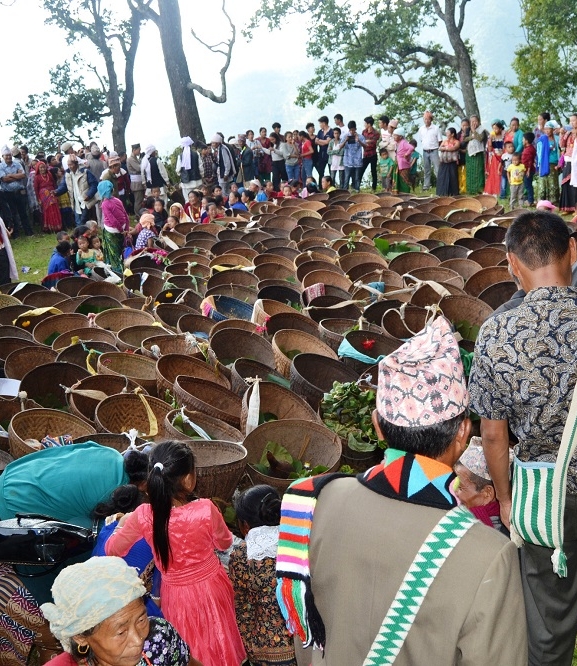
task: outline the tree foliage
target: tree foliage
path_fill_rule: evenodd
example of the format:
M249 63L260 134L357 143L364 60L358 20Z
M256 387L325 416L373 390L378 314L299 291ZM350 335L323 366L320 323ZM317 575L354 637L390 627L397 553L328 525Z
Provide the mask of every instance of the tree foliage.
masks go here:
M304 14L311 34L306 54L319 63L312 78L299 88L296 103L300 105L317 104L322 108L333 103L342 90L360 89L371 96L375 105L397 110L405 115L409 110L430 108L439 117L463 116L478 112L475 86L476 68L471 45L462 36L468 0L367 0L356 10L347 0L261 0L261 5L245 32L250 38L257 27L265 25L272 30L281 30L285 18L292 14ZM443 34L450 45L446 47L437 41L423 39L423 34Z
M522 25L525 32L526 42L518 48L512 65L517 77L517 83L510 86L510 91L521 114L534 123L539 113L548 111L559 120L563 120L576 110L577 102L575 92L577 85L577 33L573 28L577 23L577 5L559 0L520 0L522 11Z
M88 136L98 131L102 125L104 117L110 114L103 111L105 100L103 92L99 89L86 87L84 77L74 72L69 62L50 70L50 90L39 94L30 95L25 105L17 104L8 123L13 129L13 140L18 141L26 141L32 151L50 147L56 149L64 140L73 139L84 144Z

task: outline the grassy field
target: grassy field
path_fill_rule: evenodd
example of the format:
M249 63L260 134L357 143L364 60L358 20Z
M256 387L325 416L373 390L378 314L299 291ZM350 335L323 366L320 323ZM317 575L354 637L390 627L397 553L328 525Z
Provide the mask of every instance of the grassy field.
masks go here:
M34 283L39 283L46 274L49 260L54 248L56 244L56 238L55 234L36 233L33 237L28 237L22 236L15 240L11 241L19 274L19 280ZM29 267L30 271L26 273L21 272L23 267Z

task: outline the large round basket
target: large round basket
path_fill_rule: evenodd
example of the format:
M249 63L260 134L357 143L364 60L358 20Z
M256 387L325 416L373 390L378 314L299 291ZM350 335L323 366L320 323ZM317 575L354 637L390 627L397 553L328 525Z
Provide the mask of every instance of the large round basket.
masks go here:
M0 396L0 426L7 431L11 420L14 415L22 411L41 407L36 402L27 398L23 394L22 397L10 397ZM0 450L8 452L9 450L9 440L4 437L0 437Z
M129 393L141 388L137 383L123 376L117 375L92 375L69 387L67 394L67 398L70 412L93 423L94 422L95 410L100 401L109 396L124 393Z
M203 339L208 339L212 329L215 324L214 320L199 314L185 314L178 320L177 329L177 333L191 333L197 337Z
M427 319L429 315L428 311L424 308L408 305L401 315L400 310L394 309L390 309L385 312L382 318L382 326L385 336L404 342L418 333L425 327Z
M74 440L73 444L78 444L88 442L94 442L100 445L115 449L120 453L125 453L130 445L130 439L127 434L115 433L95 433L97 434L80 437ZM144 439L137 437L135 440L135 445L140 446L146 443Z
M113 309L122 309L122 305L119 300L111 297L103 295L104 296L90 296L76 307L75 312L87 315L100 313L106 310Z
M57 353L48 347L35 345L30 347L25 347L12 351L6 358L4 368L5 376L10 379L21 380L28 372L37 367L52 362L56 360Z
M52 345L52 349L58 352L73 344L85 343L88 345L95 342L103 342L115 347L117 342L116 337L112 332L106 330L93 327L84 327L64 332L55 339Z
M340 361L315 354L299 354L292 360L290 371L290 385L293 392L305 399L312 408L317 411L324 394L331 390L335 381L340 383L355 382L359 375L353 368L348 367Z
M220 295L213 295L215 307L209 306L204 309L203 314L218 322L227 319L233 318L252 321L253 307L251 304L230 296Z
M284 384L288 381L275 370L266 365L254 360L243 358L236 360L231 369L231 387L234 393L242 397L249 387L249 383L246 380L250 378L260 377L263 381L270 381Z
M27 338L15 337L2 337L0 340L0 361L4 361L13 351L26 347L34 347L38 346L36 342Z
M184 354L166 354L159 358L156 365L157 388L159 397L164 398L166 390L172 394L177 376L182 375L214 382L230 389L230 383L226 377L221 373L215 372L215 370L204 361Z
M341 351L344 364L359 374L365 372L367 368L375 364L379 357L388 355L396 350L402 343L401 341L372 331L350 331L345 337L345 339L353 350L367 357L366 362L357 358L352 354Z
M195 459L195 467L197 480L195 490L196 495L206 498L217 498L226 502L230 501L237 486L246 469L247 452L243 444L227 441L190 440L185 443L193 452Z
M90 375L87 369L71 363L53 362L38 366L28 372L21 381L20 390L26 392L29 398L34 400L43 407L49 409L67 409L67 403L65 389L61 386L68 387ZM58 434L69 434L67 433L54 433Z
M123 309L108 310L100 313L95 317L94 321L97 326L103 329L116 332L131 326L146 325L152 325L155 321L153 315L147 312L142 311L129 308L121 308Z
M353 330L359 321L352 319L323 319L318 326L321 340L327 344L333 351L338 352L338 349L344 337L348 332ZM375 329L375 333L381 328L372 324L370 326Z
M116 336L118 349L121 351L135 351L140 349L142 342L153 337L165 336L170 333L160 325L139 325L126 328L119 331Z
M56 361L61 362L72 363L88 369L87 361L90 354L90 366L96 373L98 355L111 352L117 352L118 350L115 346L107 342L91 341L84 344L74 344L64 348L58 352Z
M243 441L243 436L239 430L221 420L210 416L204 413L185 409L184 412L186 417L190 419L193 423L201 427L209 436L212 440L230 441L239 443ZM165 429L169 437L180 440L185 439L194 439L197 437L189 437L173 425L174 418L180 414L181 410L172 410L165 418Z
M309 317L293 310L293 312L281 312L272 316L266 323L266 331L269 336L273 336L278 331L286 329L294 329L303 331L317 337L319 336L319 329L317 323Z
M226 375L230 377L230 366L240 357L254 360L273 368L275 367L275 357L271 343L258 334L238 329L234 331L222 330L212 334L210 341L210 348L214 353L218 362L217 367L224 369Z
M292 358L300 353L310 353L322 355L330 358L337 359L337 355L331 348L316 337L302 331L289 329L279 331L273 336L272 345L274 352L277 370L284 376L289 378L290 374L290 366Z
M196 344L196 341L189 335L185 334L175 335L167 334L162 336L156 336L143 340L141 347L141 352L144 356L152 359L156 359L166 354L184 354L202 356Z
M439 306L445 317L455 325L462 323L466 323L470 326L480 327L486 319L490 317L493 311L491 306L477 298L467 295L459 295L455 296L446 296L440 300ZM461 332L464 338L466 336Z
M116 352L102 354L98 359L97 368L99 374L114 375L124 376L139 384L143 388L151 395L156 395L157 388L156 383L156 364L155 360L132 354Z
M321 465L326 466L328 472L337 471L342 451L340 438L324 425L304 420L294 420L290 419L262 424L250 433L244 440L244 445L247 450L247 472L254 484L269 484L284 493L293 480L275 478L258 472L251 464L258 464L268 442L272 441L285 447L294 459L309 463L312 468Z
M259 415L259 420L271 419L276 420L299 419L320 422L320 418L316 412L305 400L289 389L268 381L261 381L259 387L260 400ZM246 426L248 418L248 408L250 399L254 389L252 385L243 395L240 427L242 433L246 432Z
M33 333L34 339L41 344L51 346L57 337L63 333L75 329L88 327L89 323L88 319L85 315L77 313L69 313L65 314L54 315L38 323L35 327Z
M254 306L254 314L253 321L261 326L267 323L268 319L279 313L290 313L295 312L294 308L276 301L265 299L258 299Z
M155 317L164 327L176 332L179 319L184 315L189 314L200 314L194 309L185 304L167 303L160 303L155 309Z
M95 429L84 420L74 415L57 410L40 408L36 408L20 412L13 416L8 429L9 434L10 452L14 458L20 458L37 450L26 444L26 440L33 439L40 441L47 436L53 437L64 435L69 435L74 439L82 436L95 434Z
M206 380L183 376L178 376L174 384L174 392L177 403L193 411L199 411L222 420L236 428L240 427L241 401L240 397L224 387Z
M99 432L108 432L117 433L128 432L134 428L138 431L139 436L147 440L161 441L170 437L165 430L165 417L173 408L160 399L140 394L128 394L112 395L99 402L96 408L94 420ZM146 404L151 411L155 418L150 417Z

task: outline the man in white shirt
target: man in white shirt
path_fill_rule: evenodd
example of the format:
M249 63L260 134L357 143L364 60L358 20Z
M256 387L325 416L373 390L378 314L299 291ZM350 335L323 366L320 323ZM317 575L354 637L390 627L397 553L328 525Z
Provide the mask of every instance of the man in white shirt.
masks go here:
M442 136L438 127L432 123L433 119L433 114L427 110L423 116L424 123L419 129L417 135L422 148L424 172L424 183L423 190L426 191L430 189L431 185L431 166L433 166L436 175L438 174L439 164L439 146L442 140Z

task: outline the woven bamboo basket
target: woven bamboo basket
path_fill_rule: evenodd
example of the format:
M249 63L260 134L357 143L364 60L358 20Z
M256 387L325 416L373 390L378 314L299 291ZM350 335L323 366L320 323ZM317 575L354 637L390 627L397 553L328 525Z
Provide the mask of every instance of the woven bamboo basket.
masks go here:
M230 329L239 329L246 332L255 333L259 333L259 327L255 324L249 321L232 318L234 319L229 319L218 322L212 328L210 333L211 337L219 331L228 330L230 335Z
M275 416L277 420L296 419L301 419L320 423L320 418L317 413L305 400L289 389L269 381L261 381L259 386L260 402L260 415L271 414ZM242 407L240 423L241 432L245 433L248 416L248 405L254 389L251 385L242 398Z
M183 376L178 376L174 384L174 392L177 403L193 411L199 411L222 420L236 428L240 427L241 400L238 396L222 386L205 380Z
M88 327L89 323L88 319L85 315L77 313L54 315L37 324L33 331L34 338L38 343L51 346L57 337L63 333L75 329Z
M139 325L121 329L117 334L117 346L120 351L135 351L140 349L142 342L147 339L155 337L165 336L171 332L159 325Z
M430 253L438 258L442 262L453 259L463 259L468 258L469 250L465 247L461 245L442 245L431 250Z
M287 490L292 480L277 478L262 474L254 469L251 465L259 463L268 441L273 441L285 447L292 456L302 462L308 462L313 467L320 465L326 466L329 473L338 470L342 449L340 438L322 424L303 420L292 419L262 424L250 433L244 440L244 445L247 450L247 472L254 484L268 484L278 489L281 493Z
M133 275L126 277L124 281L124 286L128 291L145 296L155 297L159 292L163 290L165 281L159 277L151 275L144 279L142 274L133 273Z
M28 340L34 342L36 342L33 337L31 332L23 328L11 325L0 326L0 339L7 338L16 338Z
M496 309L510 299L517 290L517 287L514 282L500 282L489 286L479 294L478 298L494 309Z
M337 359L335 352L327 345L317 338L307 333L292 329L294 330L281 330L274 335L272 341L272 346L277 369L284 377L289 378L291 359L287 354L291 352L304 353L314 353L331 358Z
M60 350L56 359L57 362L71 363L88 369L87 362L88 357L92 350L97 353L90 358L90 366L96 373L98 355L103 353L116 352L118 351L117 347L107 342L93 341L87 341L84 345L80 344L71 345Z
M406 307L402 317L398 309L390 309L385 312L382 318L382 328L385 336L403 342L420 332L425 326L427 319L428 311L416 306L410 305Z
M191 333L197 337L204 339L208 339L215 324L214 320L199 314L185 314L178 320L177 327L177 332L181 334L187 333Z
M100 296L97 295L93 296L88 296L82 303L78 305L75 312L87 315L90 314L97 314L106 310L113 309L121 309L122 305L119 300L105 295Z
M98 359L97 368L99 374L124 376L139 384L143 388L151 395L156 395L156 364L155 360L133 354L116 352L102 354Z
M389 264L389 269L396 272L400 275L410 272L418 268L431 267L438 266L440 262L438 258L428 253L414 252L406 252L394 258Z
M53 307L58 303L63 300L62 294L58 292L45 289L46 290L30 293L22 300L23 304L27 305L31 308L36 308ZM18 304L19 302L15 300L14 304Z
M486 319L491 316L493 311L491 306L477 298L467 295L460 296L449 296L445 297L439 302L439 306L446 318L454 324L461 322L466 322L472 326L481 326Z
M251 301L246 302L237 298L220 293L218 294L213 294L215 308L207 307L205 313L216 322L231 318L248 320L246 321L252 321L253 313L253 306ZM250 293L252 299L256 300L256 295L253 290L242 287L232 287L234 293L244 289ZM221 292L230 289L222 286L217 288ZM207 297L210 292L207 291Z
M320 260L309 260L299 264L297 270L297 278L301 283L307 274L320 270L324 271L333 272L340 275L345 275L345 271L339 266L331 262L330 258L326 256L326 259Z
M165 327L176 333L178 321L184 314L199 314L199 312L192 308L184 304L162 303L155 307L154 313L155 319Z
M0 294L0 309L10 306L19 305L23 302L17 298L8 294Z
M42 291L46 288L39 284L24 282L18 283L9 283L4 285L0 285L0 292L10 295L17 298L21 301L23 301L24 297L35 291Z
M497 243L503 243L504 241L507 229L502 226L487 226L479 229L474 233L474 237L482 240L490 244Z
M97 404L94 418L97 430L101 432L122 433L134 428L138 431L139 436L147 440L158 441L167 440L170 436L165 429L165 417L172 409L171 405L157 398L146 395L130 393L109 396ZM150 409L153 415L153 420L149 417L148 409ZM156 422L156 429L154 425L154 418Z
M438 266L430 267L417 268L411 271L407 274L416 280L427 281L434 281L443 284L449 284L462 289L464 287L465 281L462 276L455 271L450 269ZM409 279L408 282L411 283L414 281ZM408 281L406 277L404 281Z
M155 319L150 313L139 310L128 308L123 308L120 310L110 310L97 314L93 322L99 327L106 330L116 332L131 326L146 325L153 324Z
M0 309L0 327L11 326L18 316L30 310L30 305L8 305Z
M230 366L240 357L257 361L266 365L272 369L275 367L275 355L271 343L258 334L242 330L236 330L232 335L230 331L224 330L211 334L210 347L218 361L217 368L222 371L222 366L226 367L226 375L230 377Z
M483 268L481 265L474 261L469 259L450 259L441 263L439 266L453 270L461 275L465 281L475 273Z
M10 453L16 459L37 451L25 443L27 439L34 439L40 441L47 436L53 436L70 435L73 439L87 435L95 434L95 429L84 420L74 415L53 409L35 408L14 414L8 429L9 435Z
M231 369L231 388L233 392L242 397L249 387L248 378L260 377L264 381L275 381L285 383L287 380L275 370L259 362L250 359L240 358L233 365Z
M89 298L88 296L72 297L68 297L64 296L64 299L59 302L54 306L63 313L75 313L77 307Z
M4 361L13 351L26 347L33 347L38 346L36 342L32 340L24 338L8 337L0 338L0 361Z
M325 319L320 322L319 327L320 337L322 341L330 347L333 351L338 352L338 349L345 335L353 329L358 324L358 320L344 319ZM372 333L381 333L382 329L378 325L364 322L363 330Z
M358 304L347 302L349 299L348 295L341 294L332 296L329 295L316 297L308 303L307 310L309 316L318 323L324 319L337 318L358 319L361 315L361 308Z
M317 412L324 394L331 390L335 381L342 383L356 381L360 375L352 368L348 367L342 362L315 354L300 354L292 360L290 372L290 382L291 390L304 399Z
M355 358L344 356L343 359L344 364L359 374L363 373L371 366L375 364L380 356L385 356L395 351L403 343L399 340L393 339L382 334L364 330L362 331L351 331L344 337L347 341L355 350L371 359L367 364ZM370 344L370 348L365 348L366 344Z
M35 367L21 379L20 390L26 392L29 398L33 400L45 408L52 409L67 409L67 403L65 390L61 385L68 387L86 377L90 374L86 368L70 363L56 361Z
M506 251L495 247L484 247L477 250L474 250L467 258L476 262L484 268L492 266L496 266L506 259Z
M117 342L116 337L112 332L106 330L93 327L84 327L64 332L55 339L51 348L58 352L73 344L75 338L83 342L103 342L115 347Z
M168 391L172 394L174 390L174 383L179 375L201 379L213 382L218 384L230 390L231 385L229 381L222 373L218 373L204 361L184 354L166 354L159 358L156 365L157 388L159 397L164 398L165 392Z
M4 369L5 376L10 379L21 380L28 372L37 367L55 361L57 356L56 352L46 346L36 346L24 347L15 350L8 355L5 360Z
M33 331L36 325L37 325L48 318L57 314L61 314L61 311L55 308L48 309L43 312L39 311L33 315L32 312L33 308L31 306L29 311L21 314L13 321L13 325L17 327L22 328L28 331Z
M195 339L191 336L186 334L172 335L168 334L161 336L155 336L142 342L140 350L143 356L155 360L166 354L183 354L203 360L202 354L196 345Z
M510 274L507 266L493 266L484 268L473 275L468 279L465 285L465 290L469 295L477 297L483 291L488 287L496 283L513 281Z
M25 397L23 393L21 397L14 397L0 396L0 426L7 431L11 420L14 415L21 412L35 408L40 408L40 405L34 401ZM0 436L0 450L9 452L10 448L9 439Z
M97 434L80 437L74 440L73 444L77 444L89 442L94 442L102 446L115 449L122 454L126 452L130 445L130 440L125 434L117 433L95 433ZM144 445L146 442L144 439L137 437L134 443L138 446Z
M221 420L210 416L204 413L185 409L184 414L199 426L210 436L212 440L229 441L239 443L243 441L243 436L239 430ZM182 411L179 409L170 411L165 418L165 428L167 433L171 438L181 440L188 440L192 438L185 435L172 424L175 417Z
M117 394L134 392L137 388L142 390L139 384L125 377L118 375L92 375L67 388L71 389L66 395L70 412L94 424L95 410L101 399L91 394L83 394L82 391L95 391L103 394L102 398Z
M82 278L77 276L71 276L69 277L61 278L57 283L56 288L58 292L67 296L74 297L78 296L79 292L87 283L86 278Z
M256 288L259 278L252 273L238 269L233 269L214 274L207 282L207 289L211 289L223 285L237 285Z
M125 290L120 286L104 281L97 281L91 280L80 289L77 295L80 296L108 296L117 300L123 300L126 296Z
M440 293L428 284L423 284L411 294L408 302L419 307L425 307L438 304L444 293ZM445 283L441 286L451 295L462 295L466 294L464 290Z
M192 450L195 458L196 483L195 494L205 498L217 498L225 502L230 501L246 468L247 452L242 444L229 441L206 441L188 440L185 445Z
M266 323L266 329L267 335L272 336L278 331L288 329L300 330L319 338L319 331L317 323L309 317L293 310L293 312L281 312L271 317Z

